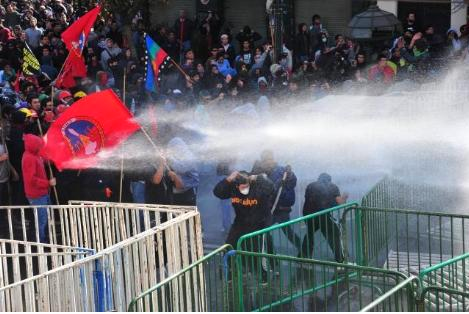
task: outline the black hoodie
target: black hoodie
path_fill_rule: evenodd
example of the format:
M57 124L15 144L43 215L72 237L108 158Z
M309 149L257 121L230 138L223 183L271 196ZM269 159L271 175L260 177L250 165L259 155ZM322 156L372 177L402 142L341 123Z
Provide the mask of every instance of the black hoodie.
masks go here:
M231 202L235 210L236 216L234 223L235 225L252 226L262 225L268 223L271 215L272 199L274 191L274 185L265 175L258 175L256 180L251 183L248 195L241 194L235 182L229 182L225 179L219 182L215 187L213 192L215 196L221 199L231 199Z

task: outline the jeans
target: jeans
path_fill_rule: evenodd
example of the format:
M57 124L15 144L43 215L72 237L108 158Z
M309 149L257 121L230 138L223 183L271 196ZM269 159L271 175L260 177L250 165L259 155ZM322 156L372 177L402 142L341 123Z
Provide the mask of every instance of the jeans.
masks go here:
M145 204L145 182L139 181L138 181L131 182L130 187L130 189L132 194L133 202L139 204Z
M145 199L145 190L146 186L144 181L134 181L130 183L130 188L132 196L133 202L139 204L145 204L146 200ZM144 212L139 210L140 230L142 233L145 229L144 224Z
M39 233L39 241L42 243L47 243L48 220L48 213L47 208L43 207L39 207L37 210L38 221ZM33 199L29 198L28 199L30 205L35 206L46 205L50 205L50 198L48 194L41 197Z
M220 204L222 211L222 222L223 228L226 232L227 231L231 228L232 222L233 222L232 217L233 208L231 203L231 199L227 199L225 200L220 200Z

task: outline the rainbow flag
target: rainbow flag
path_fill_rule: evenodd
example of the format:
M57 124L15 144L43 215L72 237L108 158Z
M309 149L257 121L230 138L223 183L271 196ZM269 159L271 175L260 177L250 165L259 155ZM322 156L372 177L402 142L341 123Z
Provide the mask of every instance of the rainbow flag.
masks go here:
M168 67L171 60L167 53L152 39L146 34L146 45L148 57L147 62L146 87L147 90L154 92L156 92L156 87L158 86L161 79L160 74L162 70Z

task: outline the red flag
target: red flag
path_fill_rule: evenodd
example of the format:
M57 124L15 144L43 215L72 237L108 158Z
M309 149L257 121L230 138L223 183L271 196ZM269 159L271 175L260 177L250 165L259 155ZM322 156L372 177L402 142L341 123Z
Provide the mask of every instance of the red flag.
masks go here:
M55 86L59 88L73 88L76 84L75 77L86 77L87 73L85 62L82 56L77 55L74 53L70 53L66 60L62 70L58 76L56 80Z
M63 32L61 36L62 40L65 44L67 48L70 52L74 52L76 55L81 56L85 43L98 15L100 14L101 8L98 4L98 6L82 16Z
M41 152L44 157L53 161L59 170L65 169L85 169L94 166L103 156L104 151L109 152L141 127L134 121L129 111L112 90L108 90L89 95L75 103L61 115L50 127L44 138L45 146Z

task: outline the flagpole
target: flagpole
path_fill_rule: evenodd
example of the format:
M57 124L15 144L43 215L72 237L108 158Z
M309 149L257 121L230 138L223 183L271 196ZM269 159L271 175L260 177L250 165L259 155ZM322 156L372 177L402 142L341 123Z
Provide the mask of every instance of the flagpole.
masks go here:
M181 73L182 74L185 76L186 80L191 81L189 82L194 83L188 74L184 71L180 65L171 58L170 59L170 60L176 67Z
M68 55L67 56L67 57L62 65L62 66L57 76L56 77L54 84L51 86L54 86L57 82L58 78L59 79L62 72L64 68L65 64L67 64L68 59L70 55L70 51Z
M123 150L125 143L122 144L121 153L121 159L120 174L120 178L119 197L119 203L123 202L122 201L123 185L124 173L124 150ZM123 83L123 92L122 97L124 105L126 104L126 68L124 68Z
M46 161L48 168L50 176L50 178L54 178L52 168L49 160L46 160ZM52 186L53 192L54 190L54 195L56 199L56 204L59 205L59 200L56 186ZM36 120L37 122L38 127L41 137L45 136L43 134L43 132L42 128L39 118Z

